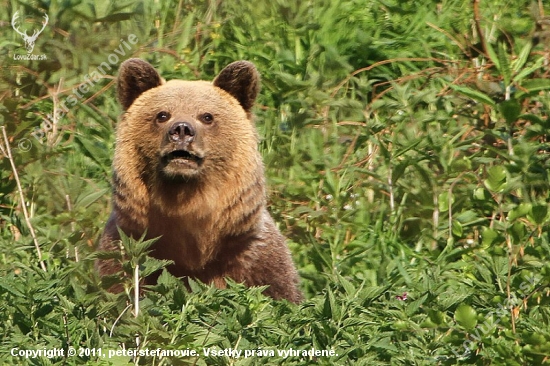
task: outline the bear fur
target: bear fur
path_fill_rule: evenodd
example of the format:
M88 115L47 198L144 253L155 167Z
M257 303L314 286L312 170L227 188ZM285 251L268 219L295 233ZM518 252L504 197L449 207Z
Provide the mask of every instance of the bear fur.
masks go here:
M283 237L267 210L263 163L257 147L259 140L252 118L251 111L260 88L260 77L254 65L246 61L237 61L224 68L213 82L173 80L165 82L151 65L141 59L130 59L121 64L118 80L118 99L125 112L117 126L115 151L113 163L113 209L100 242L99 249L105 251L119 250L117 226L128 236L139 238L146 232L146 239L160 237L151 248L151 257L174 261L167 269L176 277L192 277L221 288L226 286L225 277L249 286L270 285L264 292L275 299L286 299L297 304L302 298L298 285L298 275ZM121 264L112 259L98 261L97 265L101 275L111 275L120 272Z

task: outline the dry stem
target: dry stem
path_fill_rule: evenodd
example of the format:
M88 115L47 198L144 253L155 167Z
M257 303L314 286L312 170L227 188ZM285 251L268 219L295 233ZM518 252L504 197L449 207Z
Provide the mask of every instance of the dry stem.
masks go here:
M44 261L42 259L42 255L40 247L33 227L30 220L26 205L25 200L18 173L12 156L8 138L6 133L5 126L1 126L4 140L5 148L0 145L0 150L1 148L3 154L7 156L10 162L19 193L23 212L26 223L28 227L34 243L40 265L43 270L47 271Z

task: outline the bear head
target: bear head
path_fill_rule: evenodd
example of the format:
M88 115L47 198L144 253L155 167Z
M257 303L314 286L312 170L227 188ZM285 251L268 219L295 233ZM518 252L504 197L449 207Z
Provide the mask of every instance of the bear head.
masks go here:
M245 175L256 170L262 161L257 150L258 138L251 116L251 109L260 90L260 77L254 65L247 61L236 61L224 68L213 82L174 80L165 82L150 64L140 59L129 59L122 64L119 72L117 92L119 101L125 112L117 128L117 147L115 153L115 169L124 170L129 156L137 155L132 167L149 184L158 185L157 181L168 182L188 182L203 178L217 178L220 184L228 183L222 179L223 173ZM124 156L125 161L117 161L117 156Z
M150 64L140 59L129 59L121 65L118 81L118 98L124 113L117 126L115 151L113 163L113 209L101 241L101 249L110 251L119 250L120 231L135 238L158 239L150 248L152 257L173 261L168 270L177 277L191 277L224 288L226 276L249 286L270 286L266 293L277 299L284 298L297 302L301 299L297 274L284 238L277 228L267 209L263 164L258 148L258 136L252 120L251 110L259 91L259 74L252 63L244 61L234 62L222 70L213 82L173 80L165 82ZM114 274L120 270L120 263L112 260L98 262L98 268L104 274ZM153 275L146 282L154 281Z

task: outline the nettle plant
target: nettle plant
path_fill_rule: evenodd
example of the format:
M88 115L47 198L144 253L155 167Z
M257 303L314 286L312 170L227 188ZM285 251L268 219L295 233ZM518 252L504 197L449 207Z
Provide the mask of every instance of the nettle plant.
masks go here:
M482 228L483 245L489 245L504 241L511 254L514 244L523 246L532 242L533 237L542 237L544 227L550 222L548 211L548 164L550 119L548 115L550 80L546 77L549 71L544 67L546 60L544 55L533 57L531 43L526 43L521 49L518 55L511 55L505 43L500 42L495 49L490 43L486 43L487 55L483 60L484 67L477 70L476 85L489 83L495 92L491 94L467 86L451 84L451 88L477 102L476 109L484 119L483 140L484 144L479 147L478 167L481 171L479 183L472 195L473 200L480 203L478 211L490 213L488 224Z

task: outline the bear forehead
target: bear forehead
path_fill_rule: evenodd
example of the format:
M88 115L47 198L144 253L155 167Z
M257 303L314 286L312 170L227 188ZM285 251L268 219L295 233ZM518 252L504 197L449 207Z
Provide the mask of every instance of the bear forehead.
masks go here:
M136 120L147 118L161 111L166 111L172 114L187 114L193 116L199 114L208 112L225 119L236 120L240 120L249 119L239 102L231 95L224 90L206 81L197 81L171 80L146 91L138 97L134 103L127 109L127 114L135 116Z
M191 98L201 100L205 102L233 100L235 99L226 92L209 82L205 81L171 80L151 90L151 94L171 98Z
M140 95L130 108L132 110L155 107L152 109L164 108L170 110L182 108L194 110L206 108L214 109L218 111L224 111L231 114L236 113L238 114L245 113L238 101L227 92L207 81L197 81L171 80L147 91Z

